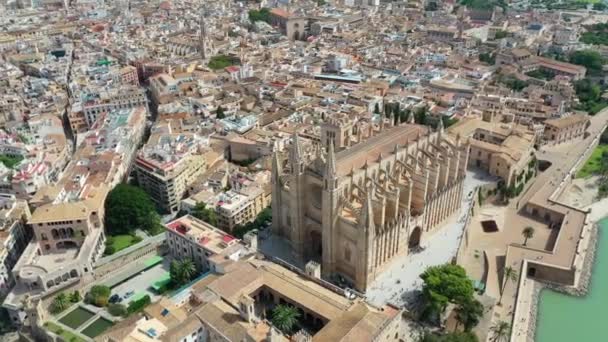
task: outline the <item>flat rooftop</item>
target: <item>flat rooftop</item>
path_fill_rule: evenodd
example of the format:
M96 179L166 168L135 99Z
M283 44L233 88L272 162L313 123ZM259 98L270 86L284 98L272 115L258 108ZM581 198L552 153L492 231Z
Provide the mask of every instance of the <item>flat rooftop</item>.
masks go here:
M220 254L230 247L239 243L239 240L234 237L211 225L190 215L186 215L171 222L166 225L166 229L184 237L215 254Z

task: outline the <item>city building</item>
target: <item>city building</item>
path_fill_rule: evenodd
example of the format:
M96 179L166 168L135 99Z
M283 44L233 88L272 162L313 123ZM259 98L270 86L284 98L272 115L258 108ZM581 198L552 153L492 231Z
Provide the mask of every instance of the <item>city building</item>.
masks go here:
M26 223L31 215L26 201L16 199L14 195L0 194L0 276L0 296L5 296L15 283L15 280L12 274L12 270L31 238L31 230L26 228Z
M585 137L586 130L590 122L587 116L588 115L577 114L557 119L553 119L545 121L544 134L544 142L548 144L560 144L570 142L576 139L581 140Z
M216 199L216 207L217 226L225 231L232 232L236 226L243 225L254 220L260 212L270 205L271 192L269 187L251 186L236 190L232 190L219 194Z
M225 232L201 220L199 220L190 215L186 215L170 222L166 226L166 239L170 255L174 258L179 259L189 259L193 261L201 272L222 272L226 262L236 261L254 252L239 240Z
M148 341L341 341L397 341L409 332L403 330L402 309L389 305L379 308L373 307L356 297L346 297L342 290L315 277L314 264L310 264L311 274L301 273L266 260L247 259L233 262L219 274L211 274L204 277L185 292L191 300L164 299L145 308L143 316L121 323L102 335L100 340L112 342L137 340ZM273 309L280 304L288 304L296 307L301 316L298 323L301 329L290 336L274 327L268 319Z
M204 148L208 145L207 140L195 133L173 133L171 129L167 132L161 131L157 133L153 132L147 143L140 151L135 161L135 169L139 185L149 194L160 210L169 213L174 213L178 211L180 202L187 192L189 187L208 167L204 152Z
M483 169L492 175L500 177L505 182L506 186L516 186L522 183L525 174L529 173L529 165L534 157L535 132L526 126L515 123L507 123L495 121L487 121L480 118L471 117L462 120L450 128L450 135L459 136L470 141L470 152L468 161L470 166Z
M384 267L397 257L420 245L420 241L459 209L468 157L469 144L459 139L448 140L442 128L436 133L429 132L427 128L416 125L403 125L385 128L383 122L378 126L370 124L366 139L351 137L347 147L335 153L334 146L341 146L337 136L328 135L330 140L314 147L301 146L299 135L295 133L286 166L276 153L273 157L272 180L273 233L281 236L289 241L295 257L301 261L315 260L320 263L324 279L343 279L354 288L364 291ZM356 125L357 133L364 125Z
M103 229L104 209L104 203L109 189L103 186L89 190L87 196L78 201L43 205L36 209L27 223L34 235L33 239L27 246L12 270L12 275L17 283L4 300L3 306L9 313L13 324L21 324L25 316L22 304L23 299L27 296L39 296L43 298L77 282L85 275L93 271L93 264L103 255L105 237Z

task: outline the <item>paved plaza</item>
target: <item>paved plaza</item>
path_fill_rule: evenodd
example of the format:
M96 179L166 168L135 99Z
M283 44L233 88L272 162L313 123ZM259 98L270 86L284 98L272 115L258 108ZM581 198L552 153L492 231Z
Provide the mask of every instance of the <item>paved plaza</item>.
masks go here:
M450 262L457 252L473 198L471 194L476 187L493 182L495 178L486 175L480 171L468 171L464 186L463 202L460 212L454 216L440 228L429 239L423 240L423 248L421 252L404 255L395 260L374 282L366 294L368 299L372 304L379 305L389 302L399 305L410 304L416 298L416 292L422 289L422 281L419 276L426 268Z

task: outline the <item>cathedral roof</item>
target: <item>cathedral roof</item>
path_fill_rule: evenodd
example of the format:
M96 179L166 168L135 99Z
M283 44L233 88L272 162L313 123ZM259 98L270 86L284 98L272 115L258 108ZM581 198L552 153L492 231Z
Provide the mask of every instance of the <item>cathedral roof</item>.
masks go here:
M427 134L428 130L425 126L417 125L400 125L386 130L366 140L347 149L341 151L336 154L338 176L345 176L353 169L360 169L369 161L376 161L380 155L389 157L393 151L396 144L403 146L415 140L420 133L422 135Z

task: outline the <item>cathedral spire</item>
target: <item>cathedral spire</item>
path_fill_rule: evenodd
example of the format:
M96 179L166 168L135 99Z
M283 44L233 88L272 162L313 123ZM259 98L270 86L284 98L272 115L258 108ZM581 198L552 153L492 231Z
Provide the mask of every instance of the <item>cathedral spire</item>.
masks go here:
M276 147L276 141L273 148L272 163L272 180L276 183L277 183L282 171L280 160L279 162L278 150Z
M290 156L289 156L292 173L298 174L303 172L303 167L300 166L303 165L303 156L301 148L297 131L294 131L292 139L292 145L290 151Z
M297 131L294 131L294 132L292 136L292 142L291 151L290 149L292 161L299 161L302 156L301 148Z
M441 115L439 119L438 128L439 136L441 136L444 132L444 127L443 118Z
M325 176L328 178L335 178L336 174L336 162L334 149L334 145L333 141L330 141L329 145L326 159L326 163Z
M366 194L360 214L359 221L360 226L369 231L373 233L374 227L373 206L372 197L374 189L373 185L368 187Z

